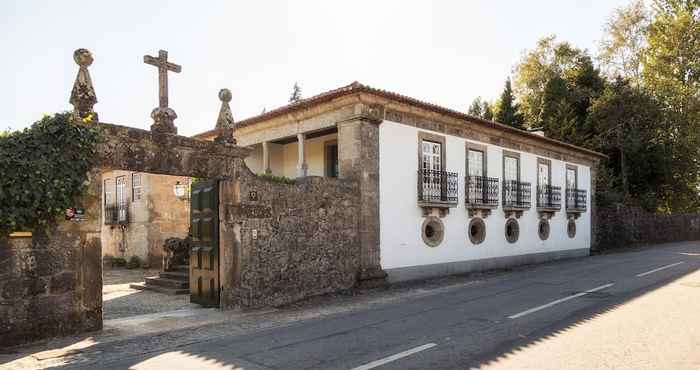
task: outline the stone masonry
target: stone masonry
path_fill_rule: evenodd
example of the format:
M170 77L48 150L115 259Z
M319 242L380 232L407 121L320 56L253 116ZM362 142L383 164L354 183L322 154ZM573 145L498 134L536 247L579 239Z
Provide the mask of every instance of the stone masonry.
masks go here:
M352 288L355 284L360 270L360 245L358 229L360 215L359 202L360 192L357 182L339 179L316 177L297 179L295 184L279 183L253 174L243 166L240 173L240 201L231 211L233 219L238 220L239 229L237 238L240 242L240 254L235 263L240 267L233 277L233 289L222 290L222 300L229 304L249 307L286 304L306 297Z

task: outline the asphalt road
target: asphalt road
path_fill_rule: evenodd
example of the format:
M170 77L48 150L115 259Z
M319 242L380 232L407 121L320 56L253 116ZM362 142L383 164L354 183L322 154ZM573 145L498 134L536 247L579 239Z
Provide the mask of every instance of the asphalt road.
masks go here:
M226 336L163 351L123 358L117 361L88 364L83 368L108 369L198 369L215 368L276 369L444 369L487 368L601 368L700 369L700 265L700 243L685 243L648 249L641 251L585 258L531 267L497 275L481 282L375 308L310 320L245 335Z

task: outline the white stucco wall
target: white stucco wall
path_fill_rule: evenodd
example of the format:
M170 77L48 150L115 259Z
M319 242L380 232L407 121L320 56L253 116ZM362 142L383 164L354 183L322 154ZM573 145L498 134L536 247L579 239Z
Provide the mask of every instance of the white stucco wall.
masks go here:
M473 245L468 238L467 230L470 219L465 206L465 178L466 166L465 139L424 130L386 120L381 123L379 131L380 183L380 236L381 266L386 269L445 263L575 249L590 248L590 168L578 164L578 188L587 190L588 210L576 221L577 231L575 238L569 238L567 234L567 220L564 206L565 178L565 162L549 158L552 162L552 184L562 188L562 208L550 221L550 235L547 241L540 240L537 231L539 218L536 209L537 156L521 151L521 181L532 183L531 206L519 219L520 237L516 243L511 244L506 241L504 233L506 219L500 203L484 221L486 225L486 238L481 244ZM421 238L421 226L424 220L421 208L417 205L418 131L423 131L446 137L446 171L458 173L458 204L442 219L445 229L444 241L437 247L428 247ZM502 194L502 147L487 145L487 176L499 178L499 198Z

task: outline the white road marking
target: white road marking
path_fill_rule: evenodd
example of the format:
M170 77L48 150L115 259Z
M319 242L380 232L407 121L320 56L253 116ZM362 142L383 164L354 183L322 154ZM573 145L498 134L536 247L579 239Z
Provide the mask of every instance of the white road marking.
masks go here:
M436 343L429 343L424 345L413 348L390 356L356 367L350 370L367 370L372 369L377 367L397 360L414 354L422 351L436 346Z
M569 300L577 298L590 293L605 289L614 285L614 282L609 284L603 285L589 290L566 297L548 303L525 311L509 316L507 316L511 319L515 319L541 310Z
M636 275L636 277L642 277L653 273L659 271L673 267L684 263L683 261L668 265L655 269L642 273Z

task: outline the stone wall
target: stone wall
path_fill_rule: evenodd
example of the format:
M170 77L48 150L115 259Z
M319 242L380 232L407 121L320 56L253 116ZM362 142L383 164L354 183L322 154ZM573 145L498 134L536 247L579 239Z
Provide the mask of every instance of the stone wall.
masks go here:
M82 221L62 221L47 230L34 230L32 237L0 237L0 347L36 339L102 329L102 273L100 243L100 173L91 172L89 185L76 206L85 209L87 217Z
M695 240L700 240L700 214L658 214L645 212L641 208L620 206L598 208L596 224L596 239L592 249L597 251L648 244Z
M352 288L356 283L360 266L360 245L358 229L360 213L359 202L360 196L358 183L348 180L317 177L298 178L295 184L277 183L253 174L243 165L240 171L239 195L240 202L235 210L239 225L240 251L237 262L239 275L234 280L235 289L222 291L222 300L246 307L269 305L275 306L289 303L307 297Z

